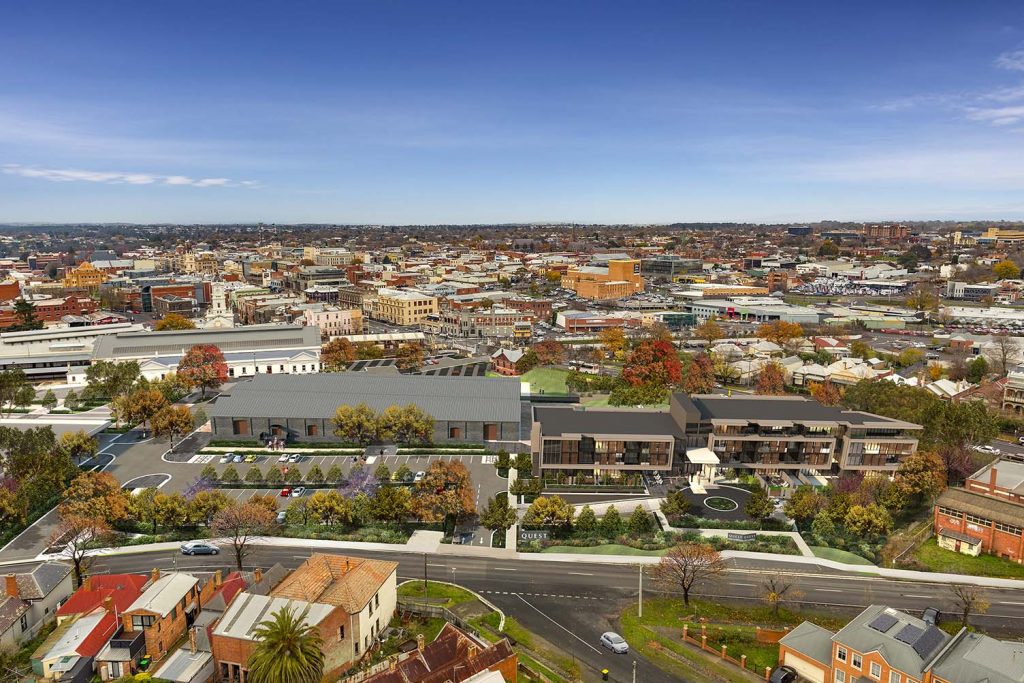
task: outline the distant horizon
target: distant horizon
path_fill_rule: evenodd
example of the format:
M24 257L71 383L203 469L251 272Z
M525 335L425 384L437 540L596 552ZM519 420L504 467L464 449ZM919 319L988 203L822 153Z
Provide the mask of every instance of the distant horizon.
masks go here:
M984 3L964 13L961 3L901 4L871 0L851 6L816 2L601 0L474 5L448 0L434 2L354 0L329 3L262 0L128 4L57 1L5 7L0 47L0 223L347 224L413 225L510 223L669 224L678 222L807 223L829 214L838 221L1005 220L1024 220L1024 17L1017 2Z

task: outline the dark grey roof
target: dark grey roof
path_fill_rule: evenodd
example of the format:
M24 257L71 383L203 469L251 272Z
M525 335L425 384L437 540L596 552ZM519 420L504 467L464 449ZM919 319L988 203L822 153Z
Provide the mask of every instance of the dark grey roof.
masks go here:
M4 634L21 616L25 612L30 608L30 603L22 599L0 596L0 635Z
M237 384L228 395L221 395L208 412L212 417L331 418L339 405L354 405L362 402L379 412L392 405L415 404L439 421L520 422L520 381L515 378L456 378L410 375L380 375L368 373L343 372L308 375L257 375L253 380Z
M833 632L810 622L805 621L781 638L780 643L826 666L830 666L832 661L832 642Z
M797 422L834 422L861 425L884 423L890 423L895 426L911 425L902 421L859 411L849 411L836 407L827 406L806 397L729 396L698 395L690 397L694 405L700 413L702 419L747 420L755 422L759 419L766 420L785 420Z
M308 347L319 348L321 343L319 327L313 326L282 326L271 325L207 330L202 329L155 332L150 331L121 333L98 338L94 346L93 359L117 359L179 354L196 344L214 344L223 352L249 350Z
M29 573L16 575L21 598L32 600L45 598L67 578L72 570L70 565L58 562L46 562L39 565Z
M548 436L556 436L564 434L641 435L670 435L680 438L684 435L679 426L668 412L645 410L613 409L609 410L546 406L535 406L534 417L541 425L541 434Z
M1024 643L1000 641L978 633L970 633L965 630L956 635L955 640L931 669L939 678L960 683L1024 683Z
M883 605L871 605L836 634L831 640L861 653L881 652L889 665L918 679L922 678L925 668L939 651L951 638L948 634L916 617ZM911 643L896 638L908 624L920 631L919 637ZM892 623L884 632L869 625L885 613L895 618L886 623Z

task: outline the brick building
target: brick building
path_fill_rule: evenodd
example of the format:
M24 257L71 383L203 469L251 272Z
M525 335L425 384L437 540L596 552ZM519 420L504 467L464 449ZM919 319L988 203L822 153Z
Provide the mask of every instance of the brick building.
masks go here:
M162 658L175 643L185 635L205 601L213 595L215 588L213 581L202 582L194 575L173 571L162 576L159 569L153 568L151 575L151 581L147 588L131 606L121 614L122 629L125 635L140 632L144 632L146 653L156 661Z
M1010 477L1008 472L1004 475L999 475L999 470L1008 470L1013 463L1003 463L989 470L989 480L983 484L982 480L972 478L970 488L948 489L941 494L934 509L934 529L940 546L953 551L974 555L986 552L1019 563L1024 563L1024 503L1019 501L1019 489L1015 502L1008 492L1017 487L1009 487L1004 484ZM985 493L979 492L984 487L989 488Z
M645 281L640 274L641 262L635 259L608 260L607 266L585 266L568 269L561 281L563 287L573 290L581 297L598 300L618 299L644 291Z
M63 317L69 315L84 315L95 312L99 306L96 301L88 297L68 296L69 297L47 299L32 301L35 309L35 317L45 323L53 323L60 322ZM0 328L9 326L20 322L14 311L13 305L0 307Z

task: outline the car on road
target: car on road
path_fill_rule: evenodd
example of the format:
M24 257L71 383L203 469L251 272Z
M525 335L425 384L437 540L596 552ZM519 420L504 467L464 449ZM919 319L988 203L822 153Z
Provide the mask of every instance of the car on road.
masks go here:
M769 679L769 683L794 683L798 680L796 670L791 667L783 665L776 668L771 674Z
M1018 444L1020 445L1024 445L1024 436L1018 438Z
M601 645L606 648L617 654L624 654L628 652L629 648L628 644L621 636L614 632L606 632L601 635L600 641Z
M290 463L296 463L300 462L302 457L299 453L294 453L289 456L288 461Z
M234 456L232 462L236 463L240 463L244 462L244 458L245 457L240 454Z
M249 454L244 457L244 462L248 463L252 463L256 462L257 458L258 457L254 454Z
M181 554L188 555L207 554L212 555L216 555L220 552L218 547L207 542L201 541L188 541L180 545Z
M290 497L291 493L291 488L283 488L278 496L283 497Z
M234 455L233 453L227 453L220 458L220 463L223 464L229 463L233 461Z
M999 455L1001 452L1000 450L992 446L988 445L981 445L974 447L976 451L983 453L995 455Z
M292 489L291 493L291 497L301 497L306 491L305 487L299 486Z
M288 462L290 455L289 453L283 453L279 456L278 461L280 463L284 463Z
M415 482L419 482L425 478L426 474L424 471L418 471L415 475L413 481Z

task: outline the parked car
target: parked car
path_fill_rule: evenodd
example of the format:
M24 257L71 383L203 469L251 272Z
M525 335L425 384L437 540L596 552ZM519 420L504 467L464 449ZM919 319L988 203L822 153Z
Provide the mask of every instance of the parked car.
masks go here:
M289 463L297 463L301 461L302 456L298 453L294 453L289 455L288 460Z
M257 458L258 457L254 454L249 454L244 457L244 462L248 463L252 463L256 462Z
M938 626L941 618L941 613L937 608L929 607L922 612L922 620L927 624L934 626Z
M974 447L976 451L988 454L998 455L1002 452L1000 450L992 446L988 445L982 445Z
M413 481L415 482L419 482L423 479L425 478L426 474L424 471L418 471L415 475Z
M280 493L280 497L290 497L291 493L291 489L289 488L283 488Z
M797 672L792 668L788 666L779 666L770 674L769 683L795 683L797 680Z
M301 497L305 492L305 487L299 486L292 489L291 493L291 497Z
M624 654L628 652L629 648L627 643L621 636L614 632L606 632L601 635L600 641L601 645L606 648L617 654Z
M291 455L287 453L283 453L279 456L278 461L280 463L287 463L290 456Z
M236 463L240 463L244 462L244 458L245 457L240 454L236 455L234 455L232 462Z
M189 541L181 544L180 549L181 553L185 555L195 555L200 554L217 555L219 552L219 548L207 542L201 541Z
M223 464L229 463L233 461L234 454L230 453L227 453L220 458L220 463Z

